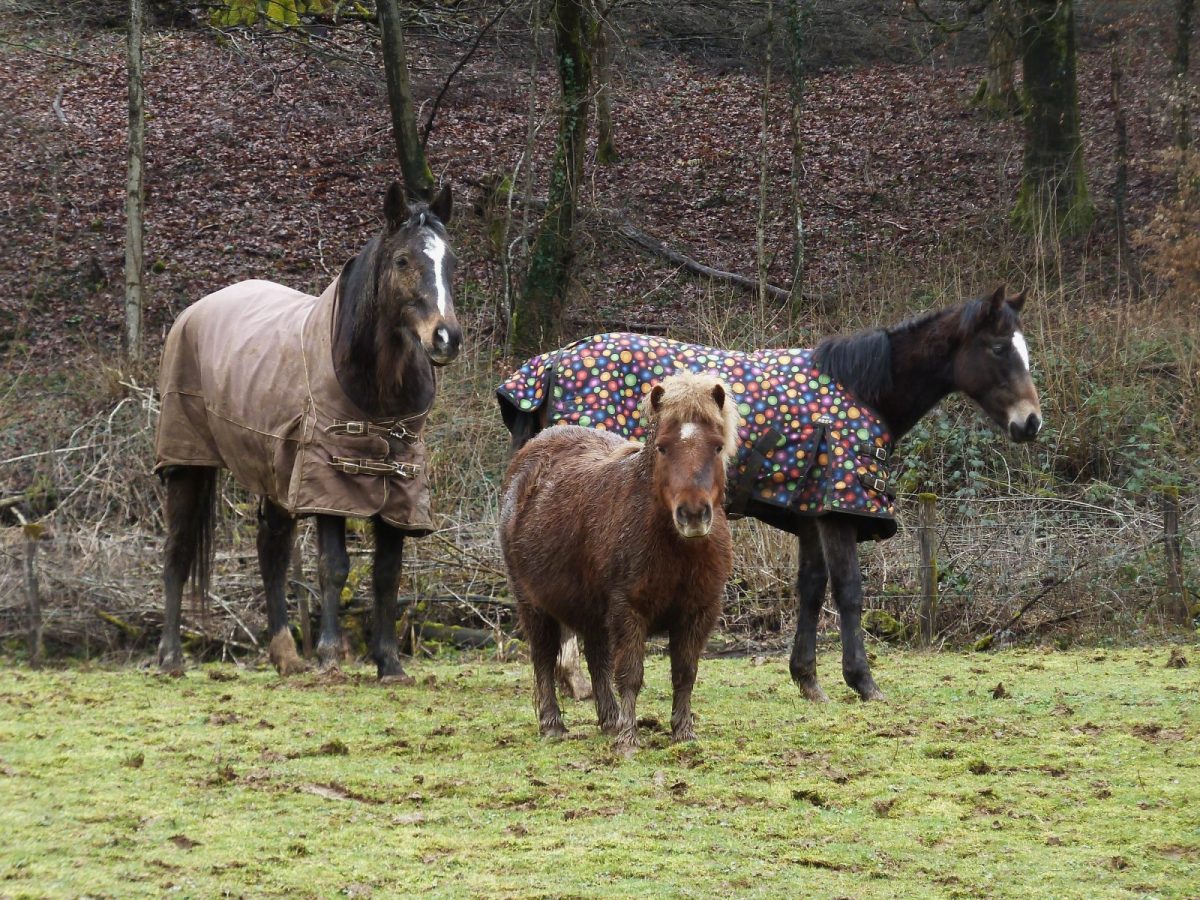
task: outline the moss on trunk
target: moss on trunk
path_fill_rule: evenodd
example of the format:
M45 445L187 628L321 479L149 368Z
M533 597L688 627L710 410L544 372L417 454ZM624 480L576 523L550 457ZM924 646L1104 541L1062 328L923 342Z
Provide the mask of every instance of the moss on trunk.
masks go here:
M1026 230L1071 235L1085 231L1095 217L1087 188L1081 139L1076 71L1075 27L1072 0L1026 0L1023 28L1022 55L1024 77L1025 141L1022 181L1013 217Z
M586 13L580 0L558 0L555 5L555 43L562 95L560 122L546 213L533 246L529 268L512 316L513 348L518 355L534 355L559 342L564 307L573 254L573 238L578 186L582 178L589 112L590 61L586 39Z

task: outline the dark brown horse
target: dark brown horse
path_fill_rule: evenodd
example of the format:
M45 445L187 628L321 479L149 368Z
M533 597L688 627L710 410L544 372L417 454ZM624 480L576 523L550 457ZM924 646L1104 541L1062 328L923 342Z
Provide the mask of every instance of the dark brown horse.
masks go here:
M396 633L397 593L405 535L426 535L431 529L422 429L436 392L435 368L455 359L462 343L451 290L454 261L445 230L452 208L448 185L431 204L409 204L398 181L385 194L385 229L365 246L319 298L263 281L242 282L207 296L185 310L173 326L164 348L160 382L162 412L156 437L157 470L166 484L165 621L158 657L162 670L181 672L180 612L182 592L189 573L203 595L207 593L218 468L227 467L242 486L261 497L257 549L266 598L271 659L281 675L304 669L288 627L285 589L296 516L316 515L322 609L318 654L323 666L337 665L342 645L337 611L350 566L345 545L345 517L371 518L375 533L373 657L381 679L406 680L399 658Z
M1019 320L1025 294L1009 297L1001 287L992 294L892 326L825 340L814 350L776 350L742 354L637 335L600 335L531 360L497 391L514 450L550 423L599 424L630 437L642 428L631 405L639 387L665 366L720 371L743 402L744 427L727 503L736 511L799 536L798 617L790 664L791 676L809 700L827 700L816 675L816 627L829 583L839 611L844 679L864 700L883 699L869 669L860 625L863 593L857 542L895 534L886 466L891 447L945 396L958 391L969 397L1015 442L1034 440L1042 425L1039 398L1031 377L1028 351Z
M665 630L669 636L673 694L672 740L695 739L690 701L700 655L719 615L723 588L732 568L731 540L723 505L726 463L736 446L737 413L722 384L712 377L684 374L666 378L649 391L645 402L649 433L644 446L604 432L573 426L552 427L531 441L514 457L505 476L499 534L521 624L530 645L540 734L554 738L565 733L555 689L554 670L563 626L582 635L601 730L616 736L617 748L627 753L637 746L635 703L643 681L644 643L649 634ZM620 697L619 705L611 687L614 671Z

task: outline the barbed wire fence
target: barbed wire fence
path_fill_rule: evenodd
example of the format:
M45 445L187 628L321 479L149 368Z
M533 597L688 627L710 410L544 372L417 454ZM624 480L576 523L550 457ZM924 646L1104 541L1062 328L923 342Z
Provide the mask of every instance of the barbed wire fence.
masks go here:
M1181 622L1180 605L1195 607L1197 579L1194 558L1200 503L1187 495L1176 501L1175 574L1172 578L1162 498L1110 492L1102 503L1064 497L1011 495L937 500L931 559L921 556L918 494L897 497L899 533L889 541L862 545L867 628L880 639L919 642L922 613L930 617L934 646L988 646L1082 634L1129 640ZM40 632L53 652L81 655L118 654L141 658L155 646L161 626L162 489L151 470L157 402L153 389L129 381L113 407L79 425L63 446L0 461L1 485L16 468L54 487L54 505L34 522L16 522L19 505L0 495L6 525L0 529L0 648L13 651L32 639L31 599L40 607ZM477 644L489 635L502 644L516 629L494 527L504 439L498 425L488 424L472 440L496 451L432 455L433 492L443 513L440 532L406 545L404 598L414 639L424 624L457 624ZM221 494L212 594L184 599L185 644L208 656L242 657L259 653L266 622L255 552L256 500L225 479ZM731 646L749 650L785 647L794 628L796 538L746 519L735 526L736 566L721 627ZM349 531L353 564L346 607L369 610L370 529L352 525ZM315 549L311 526L301 525L298 544L304 560L294 599L315 597ZM447 415L435 440L459 446L464 419ZM935 572L936 601L923 586L922 574ZM834 604L827 598L827 626L833 627Z

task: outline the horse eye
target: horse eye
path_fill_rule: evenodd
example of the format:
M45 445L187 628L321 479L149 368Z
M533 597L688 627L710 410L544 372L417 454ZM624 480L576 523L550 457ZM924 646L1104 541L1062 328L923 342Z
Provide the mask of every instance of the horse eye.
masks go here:
M656 447L658 453L664 455L667 453L667 449L665 445L659 444Z
M713 448L714 455L720 455L724 449L723 444L715 444Z
M397 268L407 268L409 264L407 257L401 256L396 259L395 264Z
M991 350L996 356L1004 356L1011 347L1011 342L999 342L992 345Z

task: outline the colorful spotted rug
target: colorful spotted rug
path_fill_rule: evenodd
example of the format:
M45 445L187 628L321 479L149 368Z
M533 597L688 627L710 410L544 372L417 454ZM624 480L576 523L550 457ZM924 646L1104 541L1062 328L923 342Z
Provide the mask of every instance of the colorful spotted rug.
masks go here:
M740 451L729 481L728 505L732 513L754 516L786 530L795 531L794 516L818 516L833 512L859 516L859 540L890 538L895 532L893 499L888 488L887 462L892 442L884 421L813 364L811 350L779 349L737 353L645 335L612 333L587 338L564 348L531 359L496 390L506 422L511 427L520 413L536 413L549 401L545 424L570 423L612 431L634 440L645 439L639 406L643 396L657 381L679 369L715 374L728 385L743 419Z

